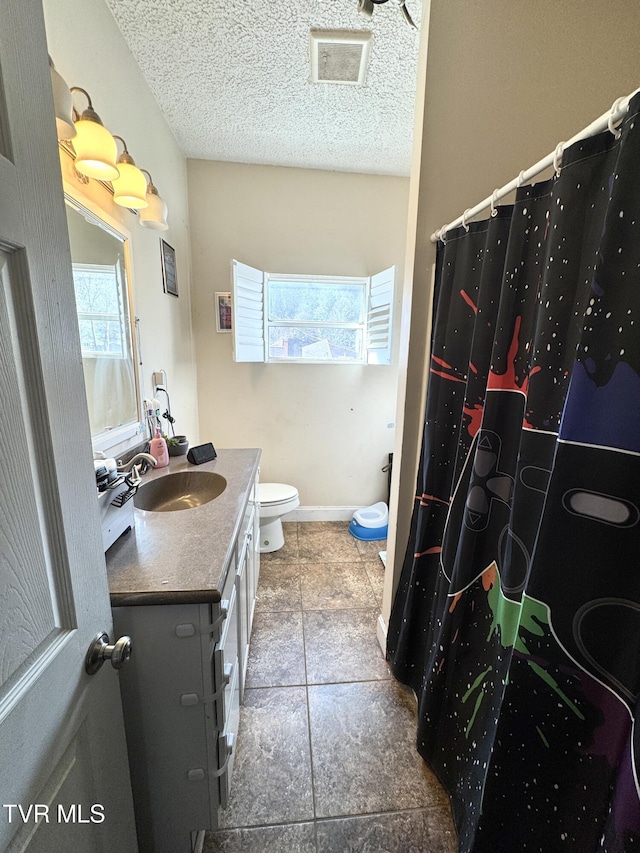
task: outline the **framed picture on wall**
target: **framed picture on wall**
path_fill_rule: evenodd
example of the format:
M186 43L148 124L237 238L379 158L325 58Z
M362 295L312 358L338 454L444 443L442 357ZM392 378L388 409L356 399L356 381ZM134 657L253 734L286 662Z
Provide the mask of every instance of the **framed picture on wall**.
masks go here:
M164 292L178 297L178 290L176 270L175 250L165 241L161 239L161 254L162 264L163 286Z
M217 332L231 332L232 327L231 308L231 292L215 292L216 324Z

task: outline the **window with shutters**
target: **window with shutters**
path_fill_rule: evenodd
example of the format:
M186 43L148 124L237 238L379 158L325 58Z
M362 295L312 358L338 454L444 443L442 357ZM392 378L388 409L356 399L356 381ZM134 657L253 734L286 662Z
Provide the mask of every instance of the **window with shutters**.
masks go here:
M391 325L395 266L373 277L333 277L266 273L233 260L233 323L234 357L236 361L323 363L388 364L391 359Z

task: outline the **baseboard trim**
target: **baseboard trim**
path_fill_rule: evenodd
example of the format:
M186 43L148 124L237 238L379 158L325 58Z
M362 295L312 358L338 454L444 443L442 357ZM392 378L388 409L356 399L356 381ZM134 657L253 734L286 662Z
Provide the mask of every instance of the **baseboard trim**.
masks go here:
M360 506L345 507L337 506L300 506L283 517L284 522L340 521L351 521L355 510L363 508Z
M380 613L376 625L376 636L384 657L386 658L387 640L387 626L383 617Z

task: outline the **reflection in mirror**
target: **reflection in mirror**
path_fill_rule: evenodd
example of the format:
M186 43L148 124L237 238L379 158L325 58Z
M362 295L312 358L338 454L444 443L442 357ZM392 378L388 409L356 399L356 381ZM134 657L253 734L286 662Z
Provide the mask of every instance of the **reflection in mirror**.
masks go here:
M66 208L81 345L85 386L92 439L97 439L123 427L137 425L140 419L139 414L131 318L125 258L126 239L89 212L67 198Z

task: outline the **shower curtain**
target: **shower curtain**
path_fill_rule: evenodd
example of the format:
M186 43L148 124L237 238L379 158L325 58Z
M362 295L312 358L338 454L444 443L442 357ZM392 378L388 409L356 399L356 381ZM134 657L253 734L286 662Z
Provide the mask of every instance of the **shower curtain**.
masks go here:
M640 118L640 96L633 97L620 134L606 133L578 142L563 153L561 173L545 183L519 188L514 206L498 208L495 217L450 231L438 246L430 371L421 461L410 538L389 625L388 655L395 677L412 687L418 697L418 748L450 793L461 853L587 853L640 851L638 695L640 691Z

